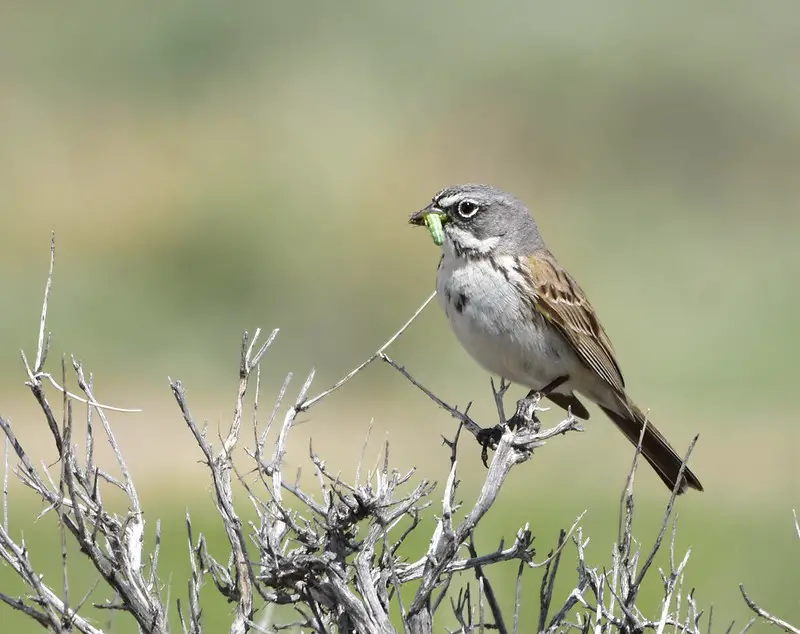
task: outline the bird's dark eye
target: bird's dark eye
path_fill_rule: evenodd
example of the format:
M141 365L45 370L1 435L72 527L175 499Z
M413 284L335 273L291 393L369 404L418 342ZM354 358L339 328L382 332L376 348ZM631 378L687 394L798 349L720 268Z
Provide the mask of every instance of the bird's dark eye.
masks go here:
M464 219L468 219L474 216L478 212L479 208L478 204L473 201L469 200L463 200L458 203L457 210L458 214Z

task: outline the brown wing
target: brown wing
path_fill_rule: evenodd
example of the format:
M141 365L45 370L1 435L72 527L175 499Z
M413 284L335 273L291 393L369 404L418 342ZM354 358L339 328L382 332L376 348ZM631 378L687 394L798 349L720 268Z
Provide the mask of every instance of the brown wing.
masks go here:
M560 266L549 252L540 252L528 258L536 299L536 307L563 336L573 348L583 363L601 377L618 392L624 392L624 379L615 358L613 347L588 300L577 282Z

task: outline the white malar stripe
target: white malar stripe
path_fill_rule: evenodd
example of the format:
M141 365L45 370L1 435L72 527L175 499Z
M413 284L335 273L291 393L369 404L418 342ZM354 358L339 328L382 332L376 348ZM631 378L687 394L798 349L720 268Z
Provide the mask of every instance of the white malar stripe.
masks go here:
M453 244L456 244L460 249L471 251L480 255L487 255L494 251L501 239L499 236L492 237L481 240L468 231L463 229L452 223L448 223L444 225L444 230L449 239L445 241L445 248L450 248L450 254L454 256Z

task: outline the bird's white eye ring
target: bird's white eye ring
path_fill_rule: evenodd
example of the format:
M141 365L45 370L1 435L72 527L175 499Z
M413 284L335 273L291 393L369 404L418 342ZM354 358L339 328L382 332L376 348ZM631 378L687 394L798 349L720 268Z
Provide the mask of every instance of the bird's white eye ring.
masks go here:
M466 199L459 202L457 206L457 211L459 215L464 219L468 219L474 216L480 209L478 204L471 200Z

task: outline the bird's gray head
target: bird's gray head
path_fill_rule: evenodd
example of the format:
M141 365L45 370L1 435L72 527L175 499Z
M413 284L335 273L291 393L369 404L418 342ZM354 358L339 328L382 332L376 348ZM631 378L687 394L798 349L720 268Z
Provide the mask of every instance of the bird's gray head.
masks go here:
M489 185L477 184L463 184L442 189L428 206L410 217L409 223L417 225L425 225L428 214L438 214L443 226L445 248L449 248L459 255L477 256L500 255L528 255L545 247L535 222L524 204L511 194Z

